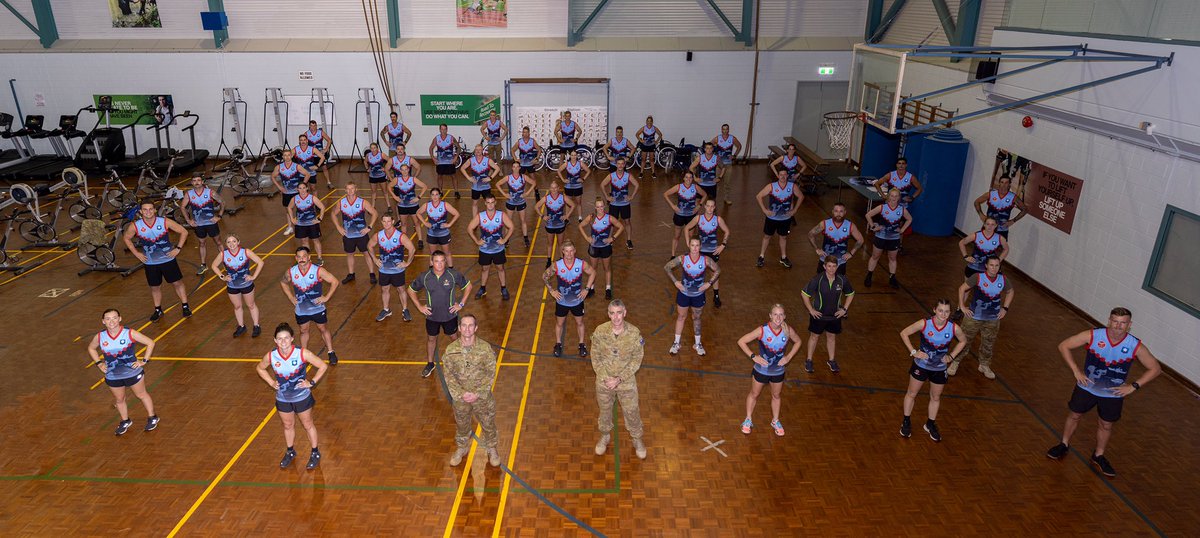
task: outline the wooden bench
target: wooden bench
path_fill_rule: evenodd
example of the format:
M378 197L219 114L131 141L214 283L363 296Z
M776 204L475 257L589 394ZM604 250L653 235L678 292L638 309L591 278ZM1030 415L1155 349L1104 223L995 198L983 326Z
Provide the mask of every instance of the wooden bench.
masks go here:
M774 145L769 145L769 151L771 152L770 161L773 161L778 158L786 154L785 150L778 146Z
M807 168L807 172L801 176L802 180L802 186L807 193L814 193L818 186L825 183L824 169L829 163L829 161L821 157L814 151L791 136L785 136L784 140L786 144L796 145L797 155Z

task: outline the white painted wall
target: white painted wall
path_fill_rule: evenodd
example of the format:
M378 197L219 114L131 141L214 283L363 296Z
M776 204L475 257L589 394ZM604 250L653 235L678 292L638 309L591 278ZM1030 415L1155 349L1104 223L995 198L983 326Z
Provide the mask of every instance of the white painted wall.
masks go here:
M216 150L220 136L220 99L222 86L238 87L250 108L248 132L251 148L260 147L263 91L266 86L282 87L285 95L308 94L312 87L327 87L335 98L340 123L333 133L342 152L349 152L356 88L367 86L379 87L370 53L112 53L0 54L0 64L15 74L23 111L55 118L90 103L93 93L170 93L178 110L189 109L204 116L197 132L199 146ZM690 63L681 52L571 52L389 53L388 58L397 103L419 103L420 94L502 94L505 80L515 77L611 77L613 125L639 126L650 113L673 141L685 136L690 141L715 137L721 123L730 122L733 132L745 141L751 95L753 52L696 52ZM761 53L754 155L766 155L768 144L778 144L791 129L797 80L817 80L817 66L828 63L838 66L839 77L848 72L849 52L778 51ZM594 104L591 96L585 101L576 95L595 91L566 86L540 88L523 87L514 96L515 106ZM425 146L436 132L436 127L419 126L419 107L401 107L402 118L411 125L418 146ZM477 128L453 127L452 132L468 140L477 135ZM1 92L0 110L15 112L9 92ZM314 81L298 81L298 70L313 70ZM34 109L34 94L44 94L47 107ZM84 117L80 122L87 128L93 119ZM89 72L84 80L72 74Z
M1200 382L1200 354L1195 346L1200 336L1200 320L1140 289L1167 203L1200 214L1199 164L1046 121L1038 121L1031 130L1019 126L1023 112L998 113L956 125L972 143L967 165L967 187L962 190L957 224L960 229L976 229L980 224L969 203L988 189L996 150L1001 147L1084 180L1083 193L1072 234L1067 235L1033 218L1024 219L1011 231L1012 254L1009 261L1096 319L1105 320L1111 307L1124 306L1134 311L1134 333L1145 341L1160 359L1194 382ZM1200 141L1200 108L1194 105L1195 88L1200 87L1200 48L1091 39L1086 41L1094 48L1161 55L1177 53L1173 67L1046 102L1055 107L1085 112L1131 126L1148 119L1159 126L1158 132ZM1008 95L1025 96L1050 84L1067 85L1104 76L1119 66L1090 64L1085 66L1050 68L1034 76L1019 75L996 89ZM964 82L965 72L932 65L910 63L904 89L919 92ZM996 31L993 46L1026 46L1079 43L1082 38L1004 31ZM946 105L967 111L982 108L982 91L977 88L939 97Z

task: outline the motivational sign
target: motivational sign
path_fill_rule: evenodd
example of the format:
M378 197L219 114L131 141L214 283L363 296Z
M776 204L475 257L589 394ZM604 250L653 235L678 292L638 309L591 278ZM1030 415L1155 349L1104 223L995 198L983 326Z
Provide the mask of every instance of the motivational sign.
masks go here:
M998 149L993 175L993 184L1002 176L1006 175L1011 178L1011 188L1023 201L1026 210L1034 217L1070 235L1081 194L1083 180L1040 164L1003 149Z
M498 95L421 95L421 107L422 125L438 125L444 123L448 125L477 125L487 119L490 112L500 112L500 100Z

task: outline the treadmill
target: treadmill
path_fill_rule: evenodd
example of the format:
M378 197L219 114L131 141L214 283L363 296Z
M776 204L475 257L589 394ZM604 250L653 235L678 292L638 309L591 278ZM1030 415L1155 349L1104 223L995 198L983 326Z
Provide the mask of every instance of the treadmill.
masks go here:
M21 165L29 160L32 155L28 140L12 131L11 127L14 119L12 115L7 113L0 113L0 139L9 140L13 146L14 149L0 151L0 169Z
M136 130L141 120L147 117L153 118L155 113L147 112L140 115L129 124L120 128L123 130L128 129L132 145L132 155L118 163L118 170L126 172L140 171L145 165L150 164L156 167L161 163L165 169L165 163L170 157L168 153L161 145L161 130L167 128L156 123L147 126L145 130L154 131L158 141L154 147L139 153L138 146L138 138Z
M65 169L74 166L74 150L71 139L86 136L84 132L77 129L78 114L75 115L61 115L58 128L53 130L45 131L30 138L43 138L49 140L58 156L47 159L43 165L25 171L26 176L30 179L40 181L57 181Z
M188 111L174 115L177 122L184 121L190 118L192 122L180 130L189 133L190 149L178 150L174 164L174 170L182 172L203 165L209 155L209 150L196 148L195 133L194 129L199 120L199 116ZM174 151L170 143L169 130L167 136L168 151ZM159 171L165 171L166 165L159 164Z

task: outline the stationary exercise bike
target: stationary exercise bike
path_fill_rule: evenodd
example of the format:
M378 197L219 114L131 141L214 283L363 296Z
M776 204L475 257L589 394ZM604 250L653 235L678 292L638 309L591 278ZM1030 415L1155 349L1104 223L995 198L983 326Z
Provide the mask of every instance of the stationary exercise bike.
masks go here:
M63 182L67 183L72 191L78 192L79 200L71 204L68 210L68 214L72 220L78 224L88 219L100 219L102 214L103 197L98 198L99 202L93 202L93 197L89 194L86 175L83 171L75 167L71 167L63 170L61 177ZM77 229L78 225L71 229Z
M30 202L27 206L29 210L28 217L23 212L16 217L18 233L29 243L19 249L23 251L35 248L59 248L67 250L75 246L75 242L58 241L57 221L63 211L65 202L70 192L64 192L56 196L55 208L50 217L40 212L39 196L46 196L72 185L67 181L62 181L48 186L44 184L32 186L24 185L28 190L20 194L32 193Z
M77 247L77 255L86 268L76 273L80 276L93 272L116 272L125 277L144 266L139 262L131 266L119 266L116 261L118 245L127 226L138 218L139 203L135 200L119 211L120 217L113 230L99 219L90 219L83 222Z
M160 177L156 172L157 162L153 161L149 161L141 165L136 190L141 193L149 195L161 193L167 190L169 181L176 161L179 156L179 151L172 149L168 149L169 161L164 176Z
M101 209L105 203L111 208L110 212L115 213L120 212L129 206L136 204L137 198L136 193L132 190L126 187L116 169L117 165L109 165L105 167L109 174L104 181L104 186L100 194L101 204Z
M232 150L229 161L212 169L217 173L205 181L212 188L216 188L219 193L226 185L235 192L234 199L249 196L263 196L271 199L277 194L277 190L272 186L268 189L264 188L264 172L270 162L277 164L283 162L283 148L281 147L264 154L258 172L253 174L247 169L247 163L251 161L246 158L242 148L236 148Z
M11 233L17 222L18 217L21 213L30 211L29 202L36 199L32 188L24 184L16 184L10 190L7 198L0 199L0 212L11 206L23 205L24 209L20 207L14 207L8 217L0 218L4 223L4 232L0 239L0 272L11 271L19 275L45 262L40 261L26 264L19 264L20 256L19 252L8 253L7 246Z

